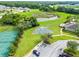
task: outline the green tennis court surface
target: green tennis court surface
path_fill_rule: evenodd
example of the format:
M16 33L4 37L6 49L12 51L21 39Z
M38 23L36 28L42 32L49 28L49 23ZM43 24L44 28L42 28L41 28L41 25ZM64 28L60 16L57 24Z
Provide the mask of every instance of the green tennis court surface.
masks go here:
M0 32L0 57L5 57L9 56L9 54L11 49L10 49L14 41L15 43L18 32L14 31L3 31L5 32Z

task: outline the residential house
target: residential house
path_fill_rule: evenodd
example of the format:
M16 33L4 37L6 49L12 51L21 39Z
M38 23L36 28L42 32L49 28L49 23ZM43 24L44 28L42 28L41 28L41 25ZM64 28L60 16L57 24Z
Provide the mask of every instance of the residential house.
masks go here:
M68 23L60 24L60 28L61 27L65 30L66 30L70 31L75 32L78 26L79 25L75 22L66 22Z

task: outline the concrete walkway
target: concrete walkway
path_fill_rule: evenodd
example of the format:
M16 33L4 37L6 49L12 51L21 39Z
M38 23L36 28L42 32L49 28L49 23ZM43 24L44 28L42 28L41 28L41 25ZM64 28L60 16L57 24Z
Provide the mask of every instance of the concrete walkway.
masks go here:
M63 28L61 28L60 31L60 35L63 35L63 30L62 32Z

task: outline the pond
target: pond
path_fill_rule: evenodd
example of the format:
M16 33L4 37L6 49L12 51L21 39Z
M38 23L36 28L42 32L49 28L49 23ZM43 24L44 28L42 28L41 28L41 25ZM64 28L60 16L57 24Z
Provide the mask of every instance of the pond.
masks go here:
M9 54L11 46L13 43L14 41L15 43L18 32L16 31L3 31L5 32L0 32L0 57L5 57L9 56Z
M55 20L59 18L56 16L48 18L37 18L37 22L42 22L50 20Z

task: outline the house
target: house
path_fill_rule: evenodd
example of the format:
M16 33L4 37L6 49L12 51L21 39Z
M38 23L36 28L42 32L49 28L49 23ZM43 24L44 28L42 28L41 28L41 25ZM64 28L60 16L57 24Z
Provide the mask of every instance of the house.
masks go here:
M3 5L0 5L0 11L7 10L11 10L11 7Z
M9 11L12 10L16 12L20 12L27 11L31 11L31 9L27 7L22 8L24 7L11 7L3 5L0 5L0 11L7 10Z
M0 9L1 11L6 9L6 6L2 5L0 5Z
M24 11L31 11L31 9L26 7L25 6Z
M13 10L17 13L18 12L29 11L30 11L30 9L26 7L25 8L21 7L12 7L12 11Z
M2 17L3 16L0 16L0 20Z
M66 22L68 23L60 24L60 28L61 27L65 30L66 30L70 31L75 32L77 27L78 27L78 24L75 22Z

